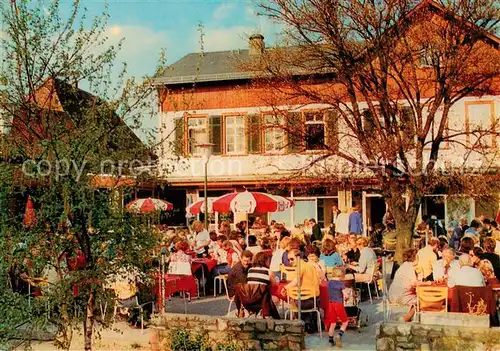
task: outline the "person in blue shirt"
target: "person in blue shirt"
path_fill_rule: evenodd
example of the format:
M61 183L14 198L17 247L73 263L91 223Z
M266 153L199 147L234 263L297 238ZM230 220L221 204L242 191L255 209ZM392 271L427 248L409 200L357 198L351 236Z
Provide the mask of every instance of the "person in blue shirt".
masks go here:
M319 258L320 262L322 260L326 267L333 267L341 266L345 265L341 257L337 251L336 253L336 246L334 241L330 239L326 239L328 240L325 240L322 246L322 252Z
M479 235L478 231L481 225L479 221L475 219L474 218L471 222L470 227L465 231L464 235L470 234L471 235L477 237L479 237Z
M347 288L343 280L344 280L344 274L343 270L339 268L335 268L332 272L332 278L328 283L329 302L328 309L327 318L325 318L325 327L328 329L329 341L332 346L335 345L339 348L342 347L342 338L348 326L348 317L344 305L344 297L343 290ZM340 329L334 340L334 334L337 322L339 319L342 324Z
M361 234L363 230L362 225L362 217L360 213L356 207L355 207L351 209L351 213L349 216L349 233Z

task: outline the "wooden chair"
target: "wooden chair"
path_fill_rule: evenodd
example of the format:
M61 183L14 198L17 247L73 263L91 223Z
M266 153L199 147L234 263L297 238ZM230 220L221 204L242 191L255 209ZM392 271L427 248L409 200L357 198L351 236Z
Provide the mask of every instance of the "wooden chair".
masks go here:
M316 302L316 299L311 289L307 289L302 287L300 291L301 294L300 299L302 300L313 299L314 305L312 309L301 309L301 313L316 313L317 317L317 322L321 339L322 336L321 315L319 308ZM293 313L298 313L298 307L290 303L290 298L295 299L293 300L298 300L298 288L294 287L287 291L287 298L289 306L288 310L285 313L285 321L287 316L288 312L290 312L290 319L292 319Z
M416 289L417 295L417 299L416 314L418 315L422 312L426 311L439 312L443 312L447 313L448 309L448 287L419 286Z
M281 280L285 280L284 276L285 277L286 275L286 280L289 281L295 280L297 277L296 267L289 267L282 264L280 265L281 279Z

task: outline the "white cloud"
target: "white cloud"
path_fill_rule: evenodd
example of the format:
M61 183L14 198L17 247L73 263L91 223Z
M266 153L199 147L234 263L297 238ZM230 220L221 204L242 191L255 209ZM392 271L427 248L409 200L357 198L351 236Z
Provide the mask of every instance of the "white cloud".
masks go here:
M248 37L255 32L255 28L247 26L233 26L235 27L221 28L205 28L204 37L204 52L238 49L245 49L248 45Z
M109 37L108 45L115 45L123 38L124 40L116 61L127 63L127 71L130 76L140 77L154 73L158 60L160 52L162 48L168 48L169 42L169 35L167 31L155 31L149 27L141 26L122 26L115 24L107 28L105 34Z
M212 15L212 19L215 21L220 21L225 19L231 15L236 8L236 3L232 2L223 2L213 11Z

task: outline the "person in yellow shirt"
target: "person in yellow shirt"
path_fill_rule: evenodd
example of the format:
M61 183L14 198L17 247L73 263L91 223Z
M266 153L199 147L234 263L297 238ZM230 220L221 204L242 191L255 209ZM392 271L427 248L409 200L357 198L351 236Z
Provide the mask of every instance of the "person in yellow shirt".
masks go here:
M419 250L417 255L418 257L418 267L421 273L422 280L427 281L433 280L432 274L433 272L433 264L438 260L437 254L439 247L439 239L433 237L428 240L428 244L423 248Z
M312 264L301 259L300 264L300 285L301 291L310 291L312 296L304 296L301 300L301 309L313 309L315 300L316 300L316 306L319 306L320 286L318 275L315 268ZM301 317L305 324L306 332L311 334L317 332L318 328L317 321L313 313L302 313ZM300 259L300 251L296 249L291 249L288 254L288 259L292 267L297 267L298 259ZM285 291L281 293L286 296L286 291L298 285L298 281L296 278L284 287Z

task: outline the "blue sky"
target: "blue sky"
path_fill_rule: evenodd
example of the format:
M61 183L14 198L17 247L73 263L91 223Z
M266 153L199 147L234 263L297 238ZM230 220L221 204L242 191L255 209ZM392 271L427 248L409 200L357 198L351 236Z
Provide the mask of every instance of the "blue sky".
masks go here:
M201 51L200 41L199 22L203 24L204 41L204 52L212 51L229 50L248 47L248 36L259 32L265 36L266 45L274 45L280 27L264 17L256 15L258 8L253 0L122 0L108 0L110 18L107 33L109 40L109 44L113 44L124 38L122 49L117 58L117 63L126 61L128 75L136 77L153 74L157 65L160 52L163 47L167 52L167 64L173 63L188 53ZM81 4L88 9L90 15L99 15L104 10L104 1L96 0L81 0ZM143 126L149 129L158 127L157 116L144 121ZM145 138L145 133L135 130L141 138ZM68 5L72 4L67 0L63 0Z
M116 42L121 38L125 38L123 48L117 60L127 62L130 75L139 76L152 73L157 65L160 48L165 48L167 53L167 60L169 65L188 53L200 51L200 35L198 29L198 24L203 22L204 30L204 51L228 50L247 47L247 36L258 32L264 35L268 44L273 43L278 27L265 18L256 15L257 8L252 0L228 0L224 1L202 0L150 0L126 1L109 0L109 32L110 42ZM90 14L98 14L103 8L103 2L88 0L82 0L82 5L88 8Z

